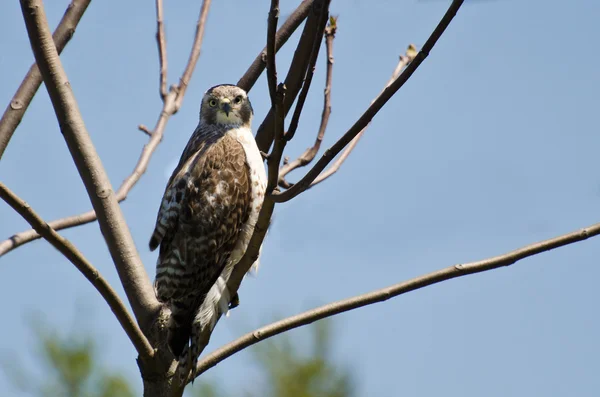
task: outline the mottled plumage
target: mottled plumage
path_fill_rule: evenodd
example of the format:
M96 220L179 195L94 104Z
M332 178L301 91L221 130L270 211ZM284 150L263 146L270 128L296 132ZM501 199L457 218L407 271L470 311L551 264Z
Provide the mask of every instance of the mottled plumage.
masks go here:
M200 352L198 337L204 327L214 327L218 314L225 312L232 298L225 287L233 267L244 254L256 223L266 187L266 176L263 161L251 132L252 108L245 92L239 86L221 85L209 89L204 96L201 107L199 124L189 141L167 185L159 211L155 228L149 243L151 251L160 246L157 264L155 286L158 299L168 305L172 312L169 334L169 347L176 357L186 356L189 342L189 355L194 363Z

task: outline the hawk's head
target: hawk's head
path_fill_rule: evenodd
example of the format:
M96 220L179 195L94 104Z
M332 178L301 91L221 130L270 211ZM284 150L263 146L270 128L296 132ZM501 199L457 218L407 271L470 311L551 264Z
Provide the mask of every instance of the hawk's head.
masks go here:
M200 119L204 124L223 125L250 126L253 114L253 110L246 92L241 88L234 85L225 84L210 88L205 94L202 101L200 112Z

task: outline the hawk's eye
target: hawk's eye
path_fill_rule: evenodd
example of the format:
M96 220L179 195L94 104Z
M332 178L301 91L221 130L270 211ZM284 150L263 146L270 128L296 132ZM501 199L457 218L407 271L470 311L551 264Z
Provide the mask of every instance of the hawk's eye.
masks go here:
M215 107L217 105L217 101L215 99L211 99L209 102L209 106L211 107Z
M237 104L241 103L243 98L242 97L241 95L236 97L235 96L234 103Z

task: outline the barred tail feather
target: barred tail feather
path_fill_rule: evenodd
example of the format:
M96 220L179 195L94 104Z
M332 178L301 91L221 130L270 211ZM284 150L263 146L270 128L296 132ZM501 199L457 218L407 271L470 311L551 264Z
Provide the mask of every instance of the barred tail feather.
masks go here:
M157 225L150 239L149 244L150 251L154 251L160 244L163 239L165 234L165 230L161 227Z

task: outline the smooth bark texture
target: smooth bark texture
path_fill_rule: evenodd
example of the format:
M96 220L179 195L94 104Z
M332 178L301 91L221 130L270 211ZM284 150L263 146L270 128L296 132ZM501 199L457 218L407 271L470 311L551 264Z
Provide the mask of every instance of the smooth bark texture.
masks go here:
M263 340L282 333L314 322L319 320L376 303L385 301L391 298L444 281L459 277L512 265L518 261L534 255L600 235L600 223L551 239L529 245L502 255L479 261L451 266L381 289L368 293L328 304L282 320L260 328L243 336L211 353L197 363L197 374L199 375L236 353Z
M97 270L70 241L61 236L54 230L25 202L0 182L0 197L18 213L52 245L68 259L92 284L108 304L139 354L143 359L152 358L154 350L116 292Z
M36 63L34 63L29 70L5 111L0 121L0 160L9 142L22 119L26 111L42 82L42 76ZM92 0L73 0L69 5L62 19L53 34L53 40L59 54L62 52L75 33L75 29L91 1Z
M109 180L88 133L78 108L78 106L51 36L41 0L21 0L21 6L32 48L54 108L64 138L98 217L101 230L136 318L142 327L155 317L160 308L148 276L141 261Z
M303 0L294 12L291 14L277 31L275 38L275 53L279 50L307 17L315 0ZM237 85L248 92L250 91L266 67L266 46L258 55L242 77L238 80Z

